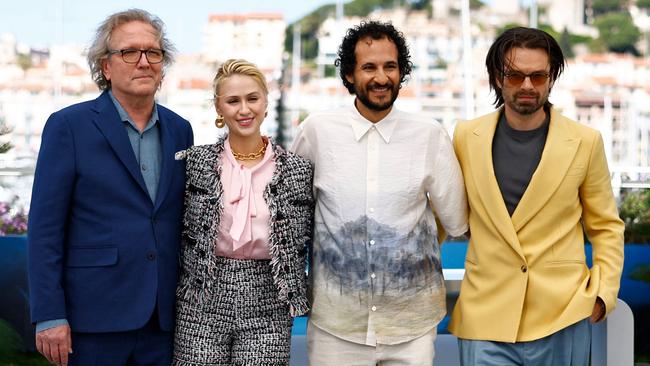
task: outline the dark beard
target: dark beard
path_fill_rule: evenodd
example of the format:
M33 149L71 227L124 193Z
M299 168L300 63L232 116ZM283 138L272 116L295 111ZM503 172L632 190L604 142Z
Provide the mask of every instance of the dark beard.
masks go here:
M540 100L541 96L538 94L534 94L537 100L535 104L519 104L515 101L522 94L518 93L513 96L513 99L509 105L511 109L518 113L522 115L529 115L533 114L543 107L546 102L547 98L543 100ZM525 94L528 95L533 96L533 94Z
M391 100L383 104L379 104L371 102L367 96L368 94L357 93L356 96L357 98L364 106L373 111L382 112L380 111L385 111L391 108L398 96L399 92L399 88L396 88L393 86L390 87L391 95ZM370 88L374 87L371 84Z

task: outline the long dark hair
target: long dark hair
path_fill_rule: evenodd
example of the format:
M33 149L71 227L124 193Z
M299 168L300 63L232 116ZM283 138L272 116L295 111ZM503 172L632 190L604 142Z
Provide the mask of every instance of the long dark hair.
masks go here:
M404 37L402 33L396 30L391 23L385 23L377 21L365 21L349 29L343 39L338 51L338 57L335 62L335 66L340 67L340 76L344 85L348 90L350 94L355 94L355 90L354 85L347 80L346 76L353 74L356 64L355 48L359 40L366 37L370 37L375 40L387 38L395 44L398 52L398 65L400 73L400 85L404 82L407 76L411 73L412 67L409 50Z
M550 67L550 80L552 84L559 76L563 72L566 62L560 46L552 36L541 30L532 28L520 27L516 27L504 31L495 41L489 49L486 59L486 66L489 76L489 81L490 87L495 93L495 99L494 104L497 108L504 104L504 99L502 95L502 91L497 82L498 81L503 85L504 74L510 67L507 57L508 52L513 48L540 49L545 50L549 57ZM550 102L546 101L545 107L550 107Z

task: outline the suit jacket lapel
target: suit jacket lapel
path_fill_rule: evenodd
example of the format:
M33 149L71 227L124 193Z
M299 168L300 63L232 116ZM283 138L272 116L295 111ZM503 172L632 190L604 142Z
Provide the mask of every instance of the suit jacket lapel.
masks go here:
M516 231L523 227L531 218L535 216L551 197L563 180L574 158L580 143L580 139L572 135L568 129L564 119L555 109L551 109L551 116L548 134L540 162L532 177L530 182L515 211L512 216L512 222Z
M488 215L497 229L510 246L523 258L523 254L515 231L513 226L495 176L492 158L492 142L501 109L491 114L486 116L478 123L476 128L471 133L468 141L469 147L469 157L471 169L475 187Z
M175 161L173 157L175 153L174 148L175 144L169 127L169 123L162 112L161 108L158 109L159 122L159 126L161 134L162 156L161 169L158 189L155 204L156 211L160 206L165 198L173 176L173 166Z
M93 121L98 128L105 137L117 156L144 192L148 195L146 186L143 177L141 173L130 142L124 126L106 90L96 99L94 109L97 113L96 117Z

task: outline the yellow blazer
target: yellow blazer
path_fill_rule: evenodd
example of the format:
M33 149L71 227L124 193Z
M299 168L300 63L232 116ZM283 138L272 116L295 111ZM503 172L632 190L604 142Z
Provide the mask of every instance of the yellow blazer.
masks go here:
M512 217L508 213L495 176L492 161L492 141L501 110L474 120L457 124L454 136L454 148L463 171L470 209L469 220L471 234L465 265L466 272L449 327L450 331L460 338L509 342L536 340L551 334L591 315L597 295L605 302L608 314L615 306L623 264L623 239L624 225L618 215L601 137L599 132L568 119L552 108L548 135L540 162ZM584 247L585 233L593 246L593 267L587 268Z

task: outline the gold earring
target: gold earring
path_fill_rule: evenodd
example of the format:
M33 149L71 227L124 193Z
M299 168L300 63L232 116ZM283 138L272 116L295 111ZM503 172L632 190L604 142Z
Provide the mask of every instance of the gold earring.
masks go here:
M218 128L223 128L225 125L225 121L223 116L220 115L219 114L215 120L215 126Z

